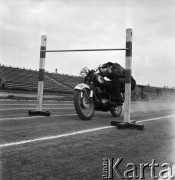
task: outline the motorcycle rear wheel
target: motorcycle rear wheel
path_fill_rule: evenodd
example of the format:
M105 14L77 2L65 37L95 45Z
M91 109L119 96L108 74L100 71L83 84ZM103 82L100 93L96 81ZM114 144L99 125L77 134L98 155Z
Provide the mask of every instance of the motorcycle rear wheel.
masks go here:
M75 90L74 99L74 103L75 109L77 113L82 120L91 120L94 114L95 108L95 107L93 102L90 102L89 96L90 92L89 89L84 89L86 90L81 91L83 90Z
M110 110L111 114L115 117L119 117L121 115L122 111L122 105L120 105L116 107L112 107Z

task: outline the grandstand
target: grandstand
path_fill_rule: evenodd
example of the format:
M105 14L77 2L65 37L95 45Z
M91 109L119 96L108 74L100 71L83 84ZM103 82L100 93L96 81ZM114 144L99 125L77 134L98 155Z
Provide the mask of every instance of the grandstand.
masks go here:
M37 91L38 85L38 72L37 70L25 69L8 66L0 65L0 81L1 89L8 90L32 91ZM56 73L45 72L44 76L44 92L57 93L69 94L73 94L73 88L79 83L83 82L83 78L79 76L75 76ZM147 100L145 101L153 100L157 100L158 98L162 100L170 100L175 98L175 89L163 88L152 87L150 86L137 85L135 89L132 92L132 100Z
M0 66L0 71L1 85L3 82L4 86L4 89L17 90L36 91L38 86L38 71L31 70L5 66ZM83 79L80 77L73 76L67 75L57 74L46 72L45 71L44 78L44 91L48 92L52 92L65 93L72 94L73 89L76 84L82 82Z
M48 73L47 71L47 75L51 78L58 82L60 82L64 85L70 88L71 89L72 89L79 83L83 82L83 78L82 78L79 76L75 76L60 74L52 73Z

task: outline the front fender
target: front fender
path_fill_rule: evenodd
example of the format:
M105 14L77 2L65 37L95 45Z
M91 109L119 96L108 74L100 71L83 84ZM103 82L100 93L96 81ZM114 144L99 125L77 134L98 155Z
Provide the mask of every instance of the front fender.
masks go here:
M83 83L79 83L81 84L76 85L74 89L74 91L77 90L81 90L86 89L84 88L90 89L90 88L87 84Z

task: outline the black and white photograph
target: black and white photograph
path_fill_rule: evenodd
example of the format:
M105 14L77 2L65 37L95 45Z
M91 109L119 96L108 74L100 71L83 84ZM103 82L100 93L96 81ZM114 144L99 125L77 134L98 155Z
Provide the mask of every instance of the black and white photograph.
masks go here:
M118 180L122 179L169 180L175 179L175 50L175 0L169 0L27 0L0 0L0 180L96 180L111 179Z

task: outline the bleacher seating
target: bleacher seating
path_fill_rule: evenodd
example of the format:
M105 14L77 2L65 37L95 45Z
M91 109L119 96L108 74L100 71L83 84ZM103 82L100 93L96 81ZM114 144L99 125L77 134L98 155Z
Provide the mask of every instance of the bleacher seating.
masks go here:
M0 75L1 79L5 82L5 88L7 89L26 90L32 90L36 91L38 86L38 71L24 69L11 67L4 66L0 66ZM54 77L55 76L50 74L52 73L45 73L44 82L44 91L57 92L72 93L73 88L72 83L70 86L69 81L69 80L74 79L73 77L68 79L68 84L67 86L66 81L64 78L62 79L60 78L60 80L56 78L53 79L52 76ZM60 77L64 77L65 76L60 76Z
M78 83L83 82L83 78L76 76L67 75L59 74L51 73L47 73L49 76L57 81L62 82L62 84L63 84L69 87L70 88L74 88Z
M6 89L19 90L37 91L38 85L38 71L31 70L19 68L5 66L0 65L0 72L1 88L2 86L2 81L6 85L2 87ZM73 92L73 88L78 84L83 82L83 78L79 76L63 75L65 74L53 73L45 72L44 83L44 91L47 92L65 93L72 94ZM159 97L159 99L162 95L168 99L170 99L175 96L175 89L159 88L148 86L137 85L135 89L134 91L133 89L131 96L133 100L139 100L137 99L146 100L155 100ZM159 95L157 90L158 89L162 91Z

